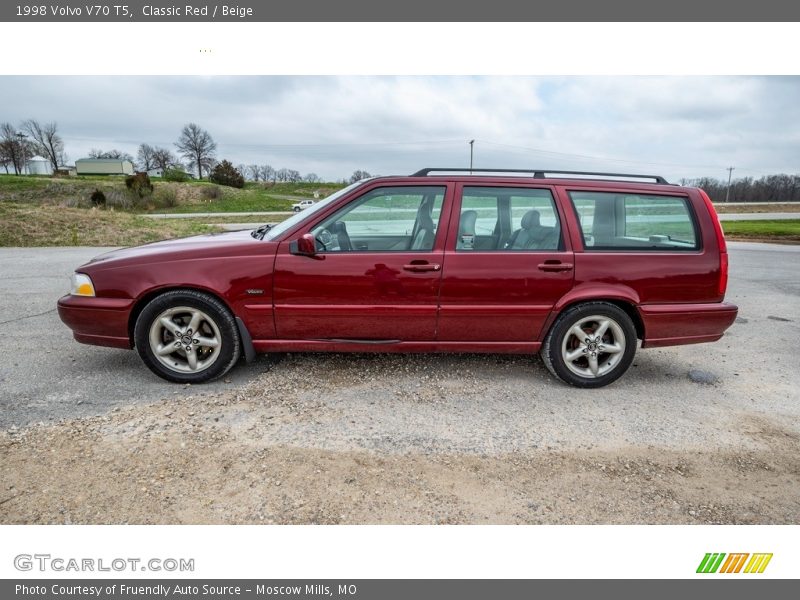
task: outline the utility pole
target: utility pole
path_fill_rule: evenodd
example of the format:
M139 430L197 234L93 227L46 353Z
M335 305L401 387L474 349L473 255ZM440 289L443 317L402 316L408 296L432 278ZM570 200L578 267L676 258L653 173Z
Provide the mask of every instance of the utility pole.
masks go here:
M473 139L469 141L470 149L470 174L472 174L473 166L473 149L475 140Z
M731 166L726 169L729 173L728 181L726 191L725 203L728 203L729 199L731 181L732 173L732 171L736 168Z

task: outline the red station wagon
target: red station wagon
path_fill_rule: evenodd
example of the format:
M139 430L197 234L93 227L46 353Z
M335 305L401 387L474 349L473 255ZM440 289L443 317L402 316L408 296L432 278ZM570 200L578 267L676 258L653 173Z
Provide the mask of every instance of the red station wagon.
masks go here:
M709 197L700 189L670 185L662 177L558 171L480 170L481 176L464 169L424 169L410 176L381 177L360 181L276 225L249 231L199 236L107 252L79 268L74 275L72 292L58 301L59 314L79 342L128 349L135 347L146 365L159 376L172 382L204 382L224 375L241 357L252 360L259 351L540 353L549 371L564 382L581 387L600 387L615 381L630 367L639 339L643 348L717 341L734 321L738 307L724 302L729 262L723 233Z

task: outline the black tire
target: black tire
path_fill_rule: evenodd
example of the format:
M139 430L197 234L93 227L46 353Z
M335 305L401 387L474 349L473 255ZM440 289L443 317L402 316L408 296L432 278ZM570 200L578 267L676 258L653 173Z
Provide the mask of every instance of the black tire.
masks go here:
M596 301L576 305L563 312L552 326L546 337L540 353L547 369L555 376L564 382L577 387L586 388L599 388L612 383L624 374L632 364L637 345L637 337L634 325L628 314L616 305L606 302ZM616 327L609 326L599 347L590 342L585 345L577 342L577 333L571 332L572 328L595 316L604 317L614 323ZM601 363L598 369L608 369L595 375L591 374L588 354L573 361L568 365L564 353L570 350L569 345L574 345L572 352L582 351L585 346L590 355L594 349L596 354L595 364ZM614 348L620 346L617 341L610 342L620 336L624 342L624 350L615 354L602 352L596 348ZM592 340L592 332L591 328L586 334L588 340ZM577 370L586 370L585 374L574 372Z
M296 213L300 212L301 209L298 207L294 207L293 210L293 212L297 212Z
M176 290L163 293L149 302L138 316L134 331L135 346L142 360L153 373L166 380L178 383L202 383L224 376L234 365L241 355L241 341L234 317L223 303L212 295L194 290ZM207 367L199 368L194 372L181 372L167 367L162 361L173 360L169 357L160 358L156 356L151 343L151 327L157 327L155 323L163 313L178 307L187 307L202 312L209 320L204 320L202 325L208 331L212 321L218 332L218 347L207 350L209 358L215 351L217 354ZM181 358L179 354L172 354L177 368ZM178 344L176 336L174 342Z

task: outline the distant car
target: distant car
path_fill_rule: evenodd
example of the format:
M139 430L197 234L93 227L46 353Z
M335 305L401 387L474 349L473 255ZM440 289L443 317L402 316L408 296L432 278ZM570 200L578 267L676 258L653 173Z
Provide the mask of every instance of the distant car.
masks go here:
M316 203L312 200L303 200L298 203L293 204L292 209L295 212L299 212L308 208L309 208Z
M631 175L530 171L525 176L464 174L458 169L424 169L411 176L375 178L357 182L272 227L160 242L106 253L76 270L71 293L57 302L60 316L81 343L136 349L151 371L172 382L197 383L223 376L243 354L251 361L256 352L316 351L540 353L551 374L572 385L593 389L613 382L631 366L639 339L643 348L716 341L735 320L738 307L724 302L728 275L728 257L724 235L710 199L701 189L675 186L656 176L652 182L634 182Z

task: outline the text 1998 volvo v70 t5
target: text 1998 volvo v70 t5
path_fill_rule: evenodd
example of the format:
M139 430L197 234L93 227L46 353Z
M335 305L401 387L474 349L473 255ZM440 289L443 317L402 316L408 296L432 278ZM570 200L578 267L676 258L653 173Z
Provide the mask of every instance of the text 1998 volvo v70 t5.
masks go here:
M311 351L540 353L548 369L561 380L580 387L601 387L619 378L631 364L640 339L642 348L716 341L734 321L738 307L723 302L729 262L723 233L709 197L700 189L670 185L660 177L546 171L483 171L478 176L459 169L424 169L411 176L374 178L353 184L273 227L160 242L109 252L76 269L71 293L58 301L59 314L79 342L137 350L146 365L157 375L174 382L203 382L223 375L243 356L250 361L257 352Z

